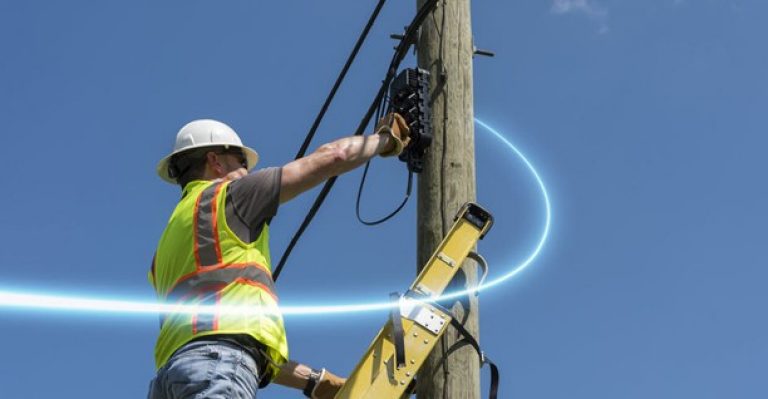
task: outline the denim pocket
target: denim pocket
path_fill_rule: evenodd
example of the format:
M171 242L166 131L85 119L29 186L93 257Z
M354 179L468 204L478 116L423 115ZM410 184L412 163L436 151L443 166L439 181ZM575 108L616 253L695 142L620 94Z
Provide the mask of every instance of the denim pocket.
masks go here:
M210 386L212 376L221 358L221 353L208 346L203 346L182 352L172 358L168 365L165 378L166 383L174 398L192 398L197 394L205 390Z
M210 385L210 381L204 381L202 382L176 383L170 384L170 389L173 398L184 399L192 399L197 397L197 395L203 392L208 389Z

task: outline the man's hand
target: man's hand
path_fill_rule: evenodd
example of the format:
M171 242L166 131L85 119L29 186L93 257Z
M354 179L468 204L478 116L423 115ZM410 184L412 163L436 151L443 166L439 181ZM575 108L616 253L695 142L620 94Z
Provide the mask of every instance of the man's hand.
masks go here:
M337 393L347 380L335 375L326 370L325 369L319 380L312 391L311 396L312 399L333 399Z
M389 136L393 144L390 150L381 153L380 156L384 157L395 156L399 155L408 145L410 142L410 128L403 117L396 113L390 113L381 119L377 125L375 132L378 134Z

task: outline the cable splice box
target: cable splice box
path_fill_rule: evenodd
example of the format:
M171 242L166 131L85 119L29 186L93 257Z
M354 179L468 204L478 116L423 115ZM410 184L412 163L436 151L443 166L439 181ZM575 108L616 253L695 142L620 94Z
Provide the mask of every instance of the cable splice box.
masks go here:
M430 73L424 69L416 68L405 69L395 78L390 86L390 111L400 114L406 121L410 128L411 143L398 158L407 163L409 170L415 173L420 173L423 169L423 157L432 141L433 135L429 91Z

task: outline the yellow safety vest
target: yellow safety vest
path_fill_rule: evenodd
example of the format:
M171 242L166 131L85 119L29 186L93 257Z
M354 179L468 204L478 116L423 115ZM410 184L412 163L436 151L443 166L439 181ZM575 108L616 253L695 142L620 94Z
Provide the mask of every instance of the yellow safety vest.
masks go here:
M269 364L269 379L273 379L278 370L277 366L288 360L288 349L283 320L278 308L278 300L271 275L270 256L268 245L269 227L265 224L257 240L252 243L244 243L227 225L225 207L227 182L214 184L209 181L193 181L186 186L181 200L174 211L160 240L149 277L161 301L171 304L194 305L216 305L217 309L239 308L252 310L245 314L226 312L211 314L171 313L162 318L161 330L155 348L155 361L158 368L162 367L177 349L192 339L212 334L247 334L266 346L268 354L274 363Z

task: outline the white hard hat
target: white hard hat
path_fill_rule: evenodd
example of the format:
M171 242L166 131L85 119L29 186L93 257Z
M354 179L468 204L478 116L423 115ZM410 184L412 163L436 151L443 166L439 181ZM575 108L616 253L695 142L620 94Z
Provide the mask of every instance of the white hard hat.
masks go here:
M173 152L161 160L157 166L157 173L164 180L173 184L177 184L176 180L169 175L169 164L171 157L185 151L198 148L219 146L240 148L245 156L248 170L252 169L258 161L259 157L258 153L252 149L243 145L241 140L235 131L229 126L219 121L208 119L201 119L192 121L181 128L177 134Z

